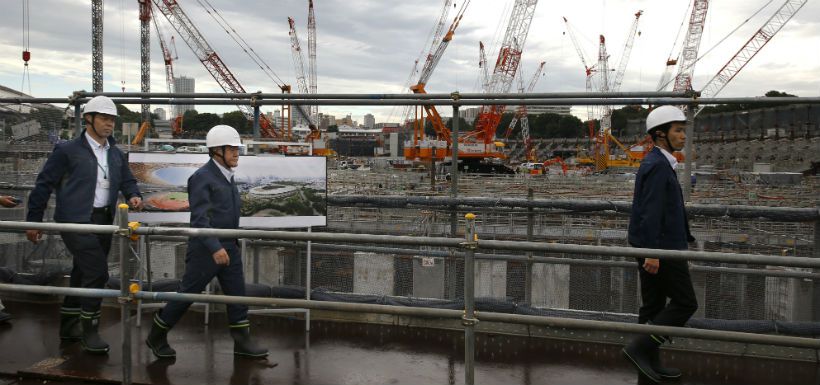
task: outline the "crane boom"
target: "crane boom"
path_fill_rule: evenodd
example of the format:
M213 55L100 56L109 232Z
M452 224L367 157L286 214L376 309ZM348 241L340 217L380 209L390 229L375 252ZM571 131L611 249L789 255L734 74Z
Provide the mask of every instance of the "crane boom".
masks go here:
M309 92L305 74L304 62L300 44L295 27L295 22L293 18L288 17L289 29L289 35L291 44L292 58L297 80L297 88L300 93L308 94Z
M173 68L173 58L166 44L165 38L160 29L158 22L152 12L151 18L155 28L162 52L165 69L166 77L166 82L167 88L169 93L173 93L173 85L174 85L173 81L174 77Z
M488 89L490 77L489 76L489 72L487 67L487 63L484 45L480 40L479 44L480 54L479 66L481 70L482 90L486 91Z
M160 11L189 47L215 80L226 93L246 93L244 88L215 51L181 8L176 0L152 0L158 11ZM283 139L288 137L285 132L275 127L264 114L260 116L260 129L263 136L272 138ZM247 105L236 105L250 120L253 116L253 109Z
M748 63L783 27L807 2L807 0L787 0L740 49L703 88L701 92L701 97L715 97Z
M615 79L611 88L613 92L618 92L622 83L626 67L629 61L634 42L637 32L640 17L644 11L639 10L635 15L635 19L629 31L621 58L615 75Z
M317 94L316 55L316 24L313 0L309 0L308 17L308 86L310 94ZM309 106L311 121L318 122L318 104Z
M687 91L692 89L692 76L694 72L694 65L697 59L698 51L703 33L706 16L709 4L709 0L694 0L688 29L682 47L680 57L677 63L678 67L678 72L675 78L673 91Z
M516 0L513 7L504 37L487 91L489 93L505 93L509 91L520 63L521 57L538 0ZM475 130L465 136L473 136L477 139L482 140L485 146L494 142L495 133L505 107L504 105L484 105L480 108Z
M436 67L442 57L444 52L452 39L456 29L457 28L470 1L468 0L463 3L446 34L442 38L433 53L428 55L419 77L417 84L426 84Z
M453 37L456 30L471 0L466 0L461 6L447 32L442 38L433 54L428 56L420 74L417 84L410 88L415 93L426 93L425 86ZM435 131L441 139L450 142L450 133L444 124L434 105L425 105L424 108L428 115ZM413 135L417 137L420 135Z

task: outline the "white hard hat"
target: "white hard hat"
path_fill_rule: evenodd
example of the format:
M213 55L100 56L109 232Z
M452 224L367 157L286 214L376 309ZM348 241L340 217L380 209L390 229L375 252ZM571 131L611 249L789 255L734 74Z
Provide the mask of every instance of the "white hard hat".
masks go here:
M228 146L243 147L239 134L233 127L226 125L216 125L209 130L206 136L206 147L210 148L215 147Z
M96 96L88 101L85 105L83 109L83 114L92 113L100 113L113 116L118 116L117 108L114 103L109 97L105 96Z
M659 126L672 122L686 122L687 119L684 113L678 108L673 106L665 105L656 108L650 112L646 119L646 132L648 133L653 129Z

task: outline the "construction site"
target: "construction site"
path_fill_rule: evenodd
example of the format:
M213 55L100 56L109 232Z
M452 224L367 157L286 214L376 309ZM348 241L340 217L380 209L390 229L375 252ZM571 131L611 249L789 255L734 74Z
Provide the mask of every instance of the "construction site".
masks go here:
M770 1L750 12L732 34L754 19L756 31L738 47L719 46L729 58L716 74L695 79L695 64L711 50L701 44L711 6L709 0L688 0L678 35L664 37L672 48L656 86L626 91L632 51L652 11L612 8L631 17L623 43L609 48L603 32L590 41L579 20L553 13L544 0L507 0L495 35L471 42L476 92L448 91L435 84L435 69L454 63L445 59L454 39L478 37L475 26L466 24L477 1L436 0L436 15L421 17L430 33L417 57L403 59L411 70L399 93L316 85L333 66L330 56L317 70L317 29L322 32L323 1L299 0L299 14L275 15L288 29L275 37L287 45L293 79L279 76L242 31L231 6L212 0L137 0L138 14L122 14L140 22L140 92L108 89L114 76L103 72L103 0L92 0L77 18L91 16L91 52L90 91L73 88L70 95L32 94L29 67L29 0L23 1L24 79L20 91L0 84L0 197L12 197L17 206L0 209L0 309L13 317L0 323L0 384L178 383L393 384L655 384L623 357L621 349L636 335L661 335L672 341L660 349L661 360L682 370L681 384L820 384L820 97L772 91L764 96L719 97L737 75L783 30L810 1ZM238 173L242 218L276 216L292 224L225 229L193 228L187 222L137 221L139 213L119 206L111 226L55 221L57 198L50 198L42 223L26 222L32 189L54 149L85 134L83 106L98 95L108 96L120 109L113 135L123 153L145 157L207 156L205 134L182 106L195 105L216 124L236 125L245 146L239 159L275 162L279 158L322 158L321 179L283 179L272 174L250 184ZM677 106L685 116L685 147L671 154L692 237L687 251L630 247L629 228L638 169L656 145L647 133L647 115L659 106ZM684 327L638 323L642 294L636 257L687 262L698 307ZM200 294L177 293L186 270L188 237L237 237L241 251L246 296L227 296L216 279ZM539 22L559 25L582 84L570 90L535 91L551 69L548 59L538 59L533 72L522 72L523 56L544 57L527 38ZM112 346L106 355L91 355L80 342L59 339L61 302L66 295L103 298L100 333ZM186 161L131 165L144 193L160 185L162 202L146 200L146 210L190 211L185 182L199 165ZM64 239L66 233L114 235L104 288L72 287L73 258ZM146 344L156 311L169 301L195 302L167 338L177 351L176 359L158 358ZM227 329L229 306L248 304L253 340L271 350L266 360L237 357ZM184 42L220 91L198 92L177 89L179 58L175 41ZM224 32L274 89L250 92L228 66L238 62L211 39ZM339 107L387 109L381 129L328 125L325 118ZM162 63L165 89L151 89L151 64ZM213 30L192 15L207 15L221 27ZM39 244L26 239L31 228L45 232ZM171 112L162 120L151 110L159 105ZM306 46L297 34L306 19ZM547 106L564 114L534 114ZM295 217L313 217L307 226Z

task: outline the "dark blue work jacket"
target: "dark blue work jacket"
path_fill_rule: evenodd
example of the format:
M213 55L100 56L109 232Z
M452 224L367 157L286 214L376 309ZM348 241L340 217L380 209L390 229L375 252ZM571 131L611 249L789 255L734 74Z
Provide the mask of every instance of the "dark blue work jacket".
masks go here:
M194 172L188 180L187 190L190 207L190 228L200 228L239 229L239 223L241 203L239 193L235 184L228 181L213 159ZM238 247L236 238L199 237L190 237L188 245L188 253L201 253L203 249L211 255L223 247L229 251Z
M684 250L688 248L688 242L694 241L689 229L687 214L685 209L682 192L675 172L667 159L657 146L646 155L641 164L636 177L632 209L628 231L628 241L633 247L678 250Z
M37 177L34 187L29 196L26 221L42 222L51 192L56 190L56 207L53 221L73 223L90 223L99 168L96 157L83 131L79 136L69 141L57 144ZM140 195L135 178L130 170L125 154L117 147L113 137L108 138L110 147L107 153L108 163L108 177L110 184L109 207L114 214L119 191L128 199Z

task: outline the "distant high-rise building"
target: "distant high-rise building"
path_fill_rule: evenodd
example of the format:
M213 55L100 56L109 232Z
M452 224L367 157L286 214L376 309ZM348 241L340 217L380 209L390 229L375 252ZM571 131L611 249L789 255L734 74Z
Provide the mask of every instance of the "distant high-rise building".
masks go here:
M363 123L365 128L371 129L375 127L375 119L373 115L368 113L364 117L364 123Z
M184 76L174 77L174 89L176 93L195 93L195 79ZM176 115L181 115L190 110L195 110L195 105L176 105Z
M158 119L161 120L167 120L166 110L162 108L157 108L154 110L154 114L157 115Z
M344 118L336 120L336 124L340 126L343 125L354 127L354 122L350 114L349 114L344 117Z
M531 105L527 106L527 115L537 115L546 113L550 113L560 115L571 115L571 106L565 105ZM515 112L519 106L515 105L507 105L505 112Z

